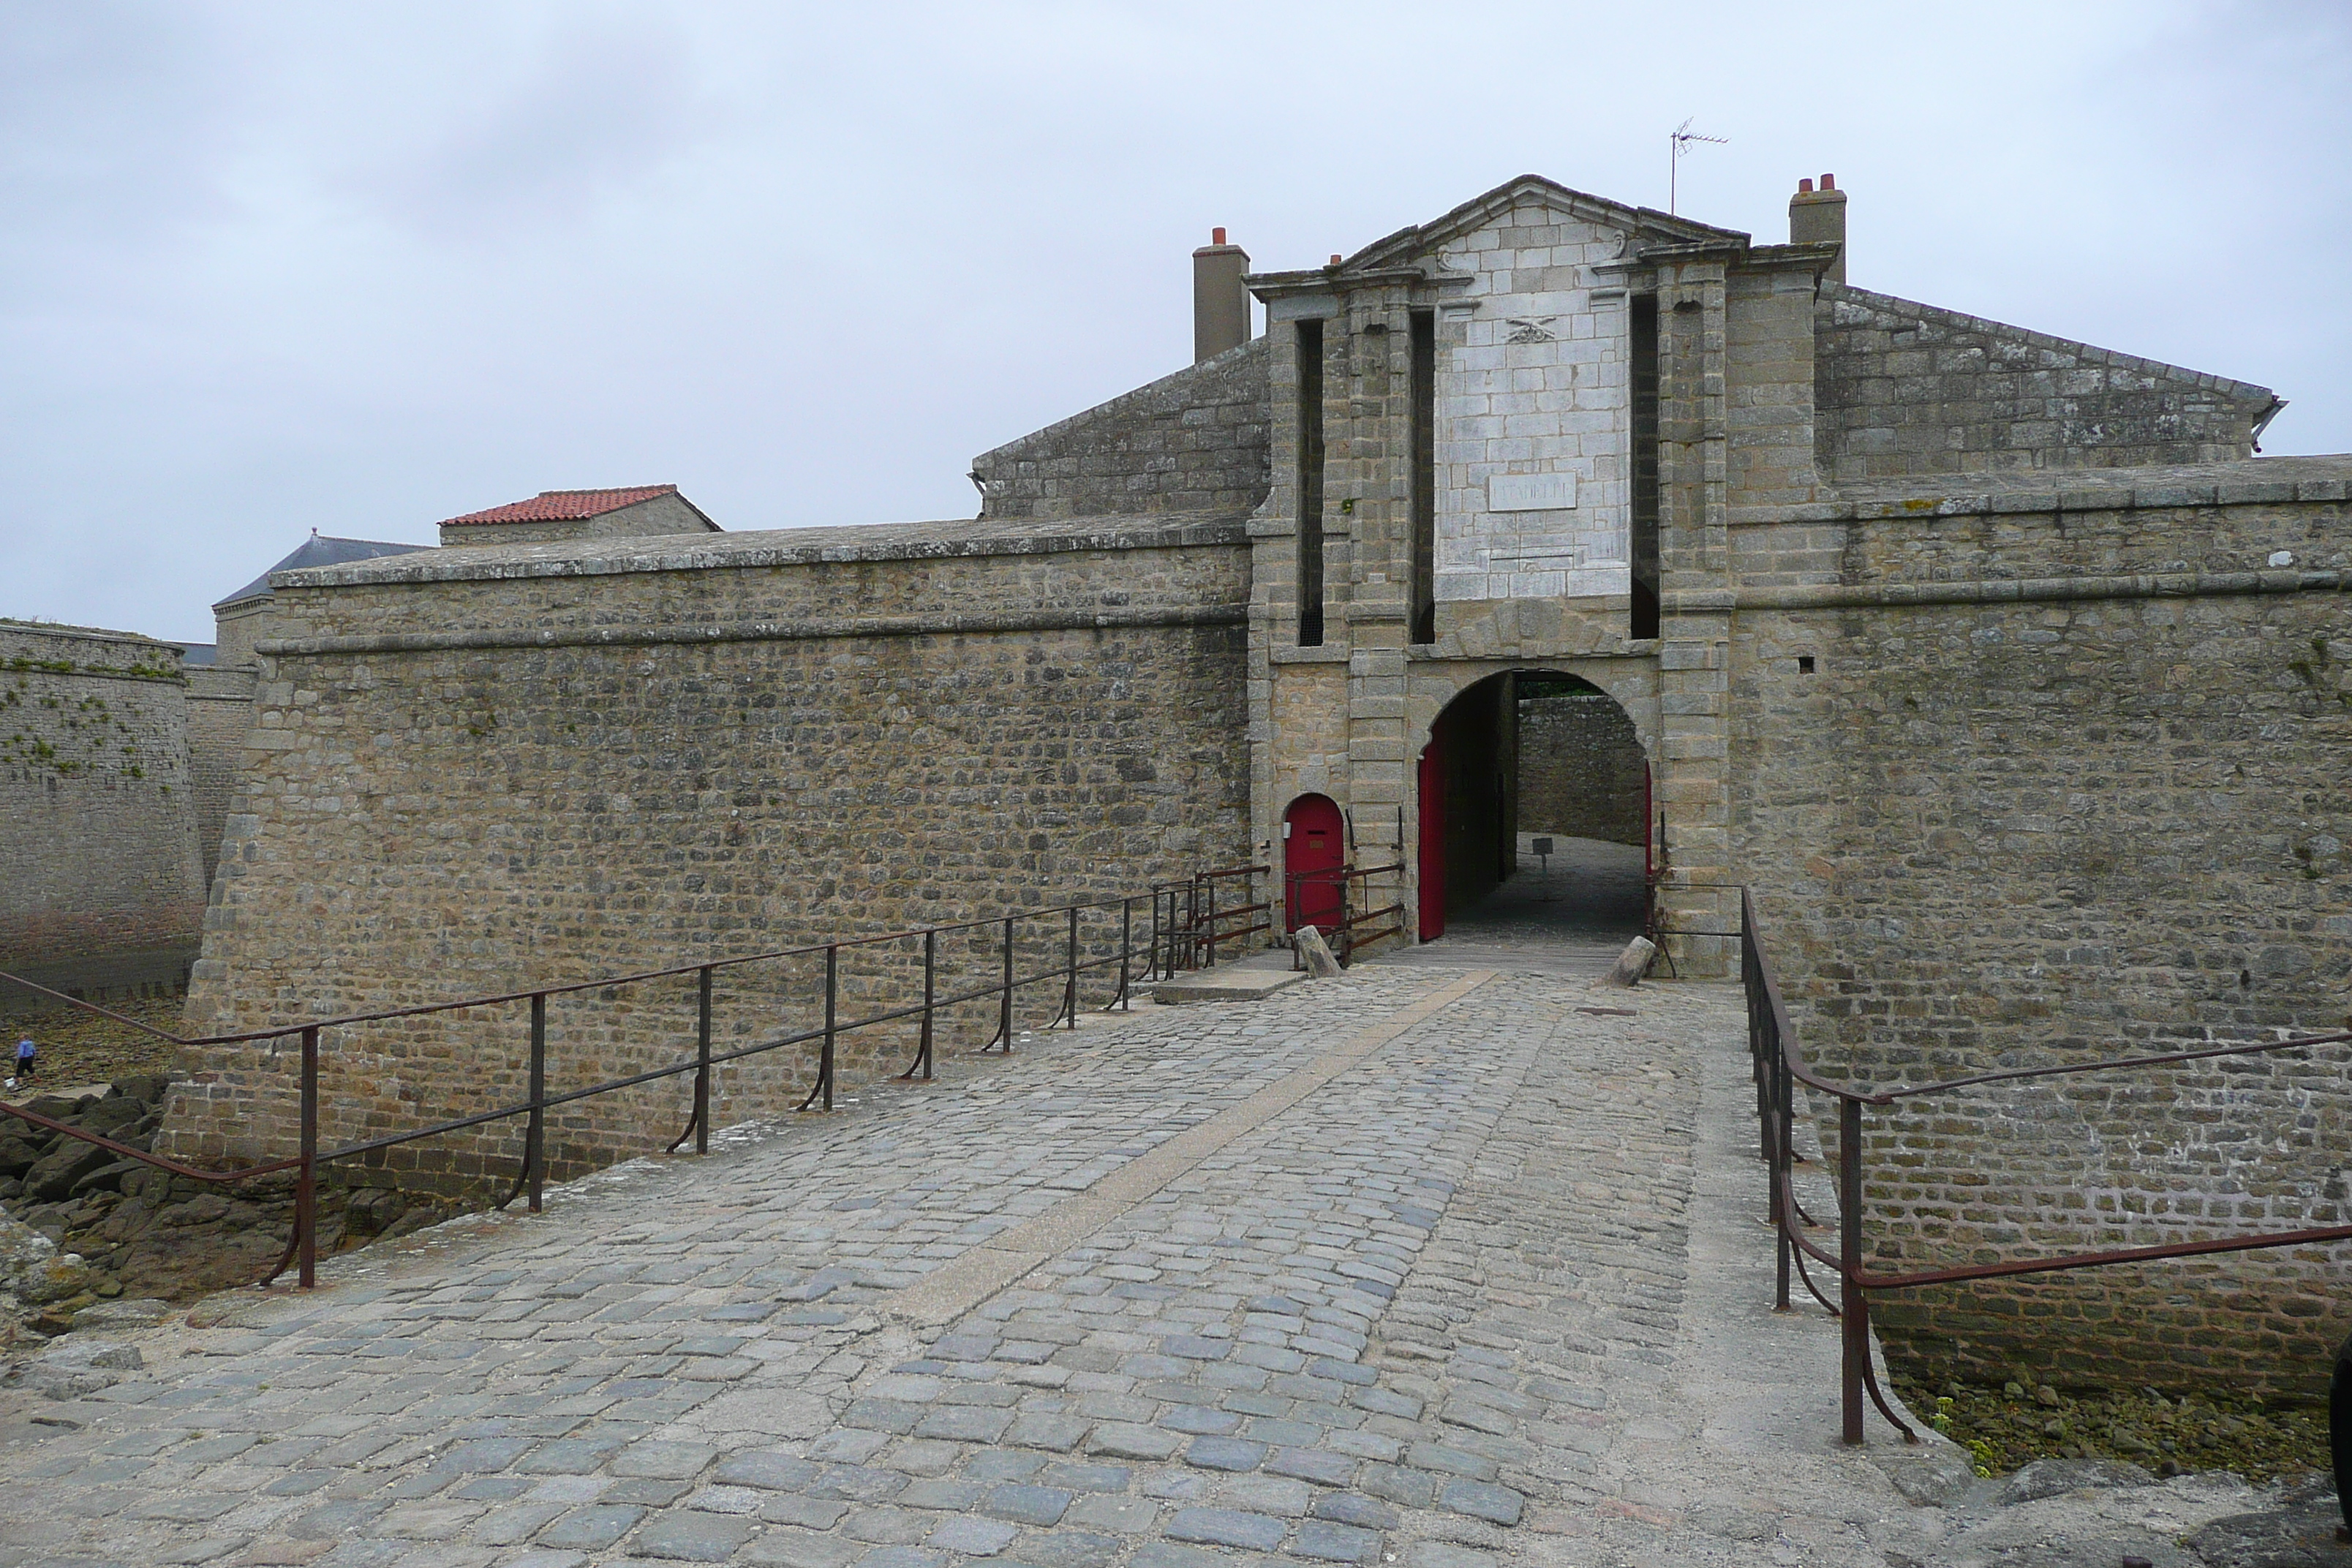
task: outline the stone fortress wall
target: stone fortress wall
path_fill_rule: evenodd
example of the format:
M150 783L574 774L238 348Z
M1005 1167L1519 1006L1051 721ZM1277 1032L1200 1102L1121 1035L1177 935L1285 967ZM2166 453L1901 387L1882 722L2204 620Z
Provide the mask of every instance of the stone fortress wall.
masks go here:
M233 816L186 1019L209 1033L725 957L1118 894L1245 852L1245 721L1237 687L1247 589L1240 520L1181 514L1146 519L827 530L431 552L280 577L241 810ZM331 1143L473 1111L521 1094L525 1018L517 1008L330 1034L324 1138ZM232 1046L193 1052L158 1149L207 1161L245 1157L290 1137L295 1052ZM551 1004L551 1084L560 1090L691 1053L692 980ZM684 1080L577 1104L551 1120L551 1152L559 1175L664 1145L684 1122ZM814 1022L820 965L804 960L726 973L718 1004L720 1048ZM405 1182L461 1188L510 1172L520 1124L395 1152ZM720 1073L716 1122L790 1109L809 1088L813 1047ZM920 996L915 948L845 957L845 1009ZM946 943L941 993L993 980L995 931ZM846 1078L902 1067L909 1026L844 1041ZM1020 961L1024 975L1047 966L1066 933L1039 922ZM985 1039L994 1011L978 1003L949 1021L950 1044ZM1036 987L1022 996L1023 1026L1042 1023L1053 999ZM1087 928L1088 953L1101 952L1118 925L1105 917Z
M1518 702L1517 824L1518 832L1587 837L1639 846L1648 837L1643 814L1645 759L1633 720L1617 701L1604 694L1523 696Z
M2352 1008L2352 797L2345 788L2352 746L2352 462L2279 458L2196 468L2023 474L1933 500L1911 485L1748 520L1732 535L1742 590L1728 652L1736 859L1752 883L1804 1047L1825 1073L1876 1086L2344 1026ZM2342 1153L2352 1135L2343 1047L2285 1058L2001 1086L1865 1112L1870 1237L1884 1265L1922 1268L2013 1255L2152 1245L2212 1233L2346 1224ZM2028 1279L1887 1297L1873 1312L1898 1355L1987 1375L2029 1363L2068 1381L2168 1387L2214 1376L2306 1394L2351 1323L2336 1248Z
M195 955L204 896L179 647L131 634L0 620L0 967L56 988L99 998L178 984ZM0 1005L32 1005L29 995L0 994Z

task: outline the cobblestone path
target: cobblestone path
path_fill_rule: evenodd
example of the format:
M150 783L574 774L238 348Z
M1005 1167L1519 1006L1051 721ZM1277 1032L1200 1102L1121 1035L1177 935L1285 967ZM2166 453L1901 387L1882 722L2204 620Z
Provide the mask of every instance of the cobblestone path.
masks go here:
M1901 1505L1877 1471L1801 1434L1708 1435L1705 1381L1738 1378L1738 1348L1696 1343L1685 1320L1701 1108L1745 1092L1738 993L1694 985L1603 995L1573 977L1374 964L1249 1005L1157 1009L1046 1040L929 1089L871 1089L844 1116L730 1132L707 1160L634 1163L551 1194L547 1215L457 1223L404 1249L340 1259L314 1297L244 1297L215 1327L155 1330L138 1339L147 1369L53 1415L80 1426L0 1450L7 1517L0 1563L183 1563L448 1565L724 1561L813 1568L933 1568L986 1557L1050 1568L1193 1568L1252 1561L1476 1568L1498 1563L1880 1562ZM1748 1221L1749 1251L1737 1289L1769 1279L1766 1234Z

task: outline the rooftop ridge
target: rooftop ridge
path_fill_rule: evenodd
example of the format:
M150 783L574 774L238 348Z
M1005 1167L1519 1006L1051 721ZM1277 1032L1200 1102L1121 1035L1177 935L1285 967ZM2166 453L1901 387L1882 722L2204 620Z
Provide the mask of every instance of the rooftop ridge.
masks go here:
M648 486L543 490L530 499L443 520L440 528L530 521L578 521L600 516L665 495L677 494L678 486L673 483Z
M2159 374L2250 401L2260 399L2284 405L2273 389L2049 333L2006 322L1824 279L1820 287L1823 299L1834 301L1846 299L1874 308L1889 308L1964 329L2008 333L2033 344L2066 350L2104 364Z

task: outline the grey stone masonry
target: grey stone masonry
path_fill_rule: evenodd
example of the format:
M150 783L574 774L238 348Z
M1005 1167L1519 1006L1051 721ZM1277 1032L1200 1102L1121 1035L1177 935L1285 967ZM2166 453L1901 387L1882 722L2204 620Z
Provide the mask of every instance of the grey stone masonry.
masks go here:
M1645 843L1643 753L1633 721L1614 700L1597 694L1532 697L1519 702L1519 789L1517 820L1520 833L1588 837L1636 846Z
M1076 515L1208 510L1245 512L1264 498L1269 482L1267 342L1261 337L974 458L971 476L981 489L983 519L1060 518Z
M194 945L203 902L195 792L190 772L184 677L180 647L132 634L0 620L0 968L40 970L33 978L64 989L110 988L121 966L106 962L125 953L177 952L181 974Z
M2270 390L1824 280L1814 310L1817 466L1828 482L2006 469L2204 462L2250 457L2260 426L2278 404Z

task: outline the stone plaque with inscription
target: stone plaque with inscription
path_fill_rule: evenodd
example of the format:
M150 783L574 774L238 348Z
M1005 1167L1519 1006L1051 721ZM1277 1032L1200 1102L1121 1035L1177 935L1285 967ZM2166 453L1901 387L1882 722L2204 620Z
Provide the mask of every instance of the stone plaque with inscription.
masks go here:
M1496 512L1574 509L1576 505L1576 476L1570 472L1544 474L1491 476L1487 482L1488 510Z

